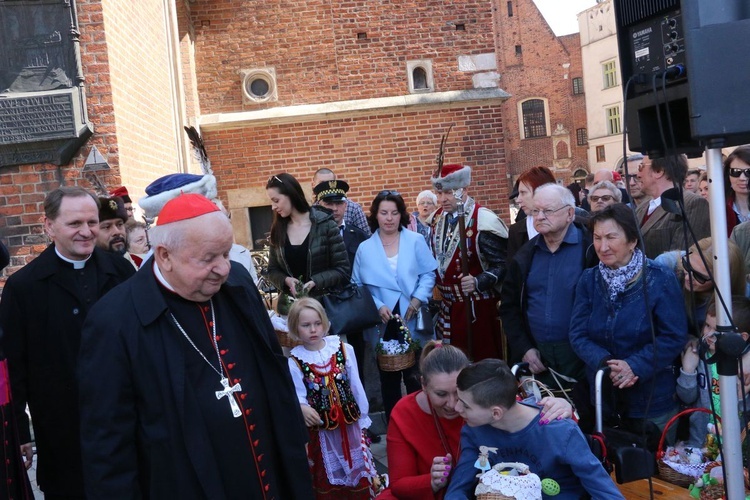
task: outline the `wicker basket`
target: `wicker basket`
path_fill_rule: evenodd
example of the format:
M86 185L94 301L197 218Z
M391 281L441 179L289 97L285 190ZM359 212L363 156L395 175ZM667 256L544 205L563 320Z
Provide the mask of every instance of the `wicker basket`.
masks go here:
M280 344L282 347L293 348L302 344L299 340L293 338L288 332L280 330L275 330L276 335Z
M678 420L681 416L696 412L711 413L707 408L689 408L680 412L671 418L665 426L658 445L656 454L658 471L660 478L667 482L686 488L696 481L696 477L678 472L671 467L665 462L664 457L665 453L664 448L666 436L671 425ZM707 462L700 464L693 465L699 477L705 471L706 467L712 466L715 462Z
M387 372L394 372L403 370L414 366L416 362L415 353L414 351L410 351L404 354L391 355L381 354L377 354L378 363L381 370Z

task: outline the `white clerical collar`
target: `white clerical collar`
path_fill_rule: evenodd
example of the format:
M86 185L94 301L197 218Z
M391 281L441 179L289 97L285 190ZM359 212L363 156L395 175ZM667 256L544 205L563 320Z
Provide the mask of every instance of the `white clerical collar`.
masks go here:
M659 197L650 201L649 202L648 210L647 214L650 216L657 208L661 206L661 197Z
M62 255L56 247L54 249L58 257L66 262L72 264L74 269L78 270L84 268L87 262L91 257L91 253L86 259L80 260L74 260L66 257Z
M176 293L174 288L168 283L166 279L161 272L155 260L153 266L154 273L158 281L166 288L171 291Z

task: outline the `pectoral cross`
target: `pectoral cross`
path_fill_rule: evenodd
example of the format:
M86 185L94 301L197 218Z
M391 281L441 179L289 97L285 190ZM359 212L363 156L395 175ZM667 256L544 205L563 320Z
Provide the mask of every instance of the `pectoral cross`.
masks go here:
M232 393L238 392L242 390L240 383L234 385L230 388L228 378L224 377L220 381L224 389L219 391L215 392L217 400L222 398L226 396L228 398L233 415L235 418L240 417L242 413L239 406Z

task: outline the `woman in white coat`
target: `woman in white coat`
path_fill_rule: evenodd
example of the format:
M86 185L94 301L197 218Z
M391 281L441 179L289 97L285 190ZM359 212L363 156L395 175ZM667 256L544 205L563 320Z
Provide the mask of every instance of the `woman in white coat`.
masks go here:
M379 337L385 334L385 327L394 315L400 315L413 337L425 345L435 334L415 332L417 311L432 295L437 264L423 236L405 228L409 223L409 217L404 200L397 191L381 191L372 202L368 219L373 235L359 246L354 263L352 276L356 282L367 286L373 297L383 322L378 328ZM401 395L401 382L402 378L408 392L415 392L421 388L417 366L398 372L380 372L381 388L387 418Z

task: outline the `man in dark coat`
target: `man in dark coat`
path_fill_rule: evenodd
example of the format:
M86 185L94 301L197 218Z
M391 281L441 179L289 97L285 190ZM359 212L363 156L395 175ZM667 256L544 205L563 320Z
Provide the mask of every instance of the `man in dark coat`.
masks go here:
M97 198L83 188L63 187L53 191L44 199L45 229L54 243L31 262L9 278L4 288L0 309L0 325L4 331L3 348L7 357L22 451L28 468L32 464L33 454L28 418L24 410L27 402L32 416L38 455L37 480L46 498L83 498L82 462L79 439L78 394L75 374L82 325L90 309L104 294L135 273L133 267L122 258L94 247L99 227Z
M209 199L197 194L184 194L166 203L150 233L154 254L135 276L96 305L84 326L81 345L79 379L84 473L88 500L123 498L181 499L312 499L312 484L305 451L307 434L288 367L259 294L248 273L228 260L233 241L231 223Z

